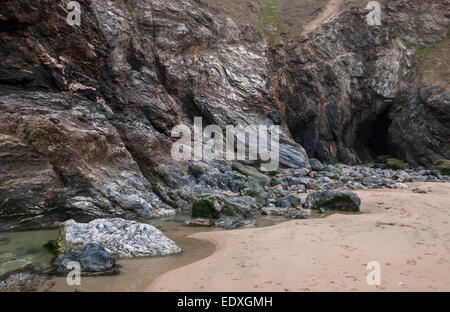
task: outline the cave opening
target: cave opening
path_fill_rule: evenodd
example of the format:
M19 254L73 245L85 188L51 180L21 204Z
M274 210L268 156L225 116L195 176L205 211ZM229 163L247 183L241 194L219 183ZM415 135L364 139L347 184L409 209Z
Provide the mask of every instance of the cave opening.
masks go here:
M372 130L372 134L368 142L368 146L371 153L374 158L381 155L389 155L390 151L388 141L389 128L391 124L392 120L388 117L388 111L386 111L381 114L377 116L377 117L373 123Z
M393 120L389 118L389 110L386 110L379 114L373 119L363 124L360 129L357 136L357 149L360 155L363 160L371 159L375 159L379 156L384 155L392 155L392 151L389 145L389 128Z

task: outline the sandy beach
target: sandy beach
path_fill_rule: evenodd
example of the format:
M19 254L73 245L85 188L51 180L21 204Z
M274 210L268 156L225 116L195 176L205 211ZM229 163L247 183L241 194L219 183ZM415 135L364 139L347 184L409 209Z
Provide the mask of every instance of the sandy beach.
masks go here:
M221 232L207 232L195 234L191 237L214 242L217 250L209 257L159 276L149 287L147 291L450 291L450 184L432 183L414 183L404 190L362 190L357 192L362 201L361 215L335 214L323 218L291 221L270 227ZM372 261L377 261L381 267L381 286L368 286L366 279L368 272L366 265ZM415 186L426 190L428 194L418 194L411 191Z

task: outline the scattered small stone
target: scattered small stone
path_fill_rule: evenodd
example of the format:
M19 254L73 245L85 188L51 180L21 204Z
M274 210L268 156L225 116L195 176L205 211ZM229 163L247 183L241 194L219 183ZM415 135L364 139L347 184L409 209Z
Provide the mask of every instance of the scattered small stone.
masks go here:
M377 176L370 176L362 179L361 183L365 186L379 185L380 184L383 182L381 178Z
M304 177L288 177L286 180L288 186L292 186L303 185L301 184L305 185L308 184L311 180L310 178Z
M414 193L422 194L426 194L428 193L424 190L419 188L415 188L412 190Z
M0 282L0 292L29 292L41 290L47 290L52 287L55 283L51 282L49 276L34 274L23 273L19 273L10 276L5 280Z
M334 183L333 180L332 180L328 177L322 177L318 178L315 182L320 185L334 184L332 183Z
M408 187L406 184L402 183L395 183L394 186L394 188L399 189L407 189Z
M184 223L185 226L198 227L208 227L212 225L210 220L209 219L201 218L195 218L197 219L187 220Z

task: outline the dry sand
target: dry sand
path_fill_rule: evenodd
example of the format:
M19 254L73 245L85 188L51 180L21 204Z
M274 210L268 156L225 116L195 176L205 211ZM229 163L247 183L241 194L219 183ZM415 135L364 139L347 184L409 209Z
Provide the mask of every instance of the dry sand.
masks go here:
M192 237L213 242L218 248L210 257L169 272L157 278L146 290L155 291L450 291L450 184L426 183L414 183L404 190L363 190L357 192L362 200L361 215L334 214L325 218L291 221L271 227L238 230L234 231L196 233ZM366 264L371 261L378 261L381 266L381 286L369 286L366 281L367 271ZM415 187L433 191L427 194L417 194L411 191Z

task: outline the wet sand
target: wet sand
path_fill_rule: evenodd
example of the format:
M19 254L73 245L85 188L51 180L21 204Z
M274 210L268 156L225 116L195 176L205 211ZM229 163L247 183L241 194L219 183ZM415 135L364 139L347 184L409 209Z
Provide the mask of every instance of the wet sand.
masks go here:
M146 290L153 291L450 291L450 184L432 183L413 183L405 190L362 190L357 192L362 199L361 214L357 215L334 214L324 218L292 221L265 228L246 229L234 231L197 233L189 237L215 243L216 249L212 256L168 272L158 277ZM379 261L381 268L381 286L369 286L365 279L369 272L366 267L370 261ZM411 191L415 186L431 192L427 194L417 194Z

